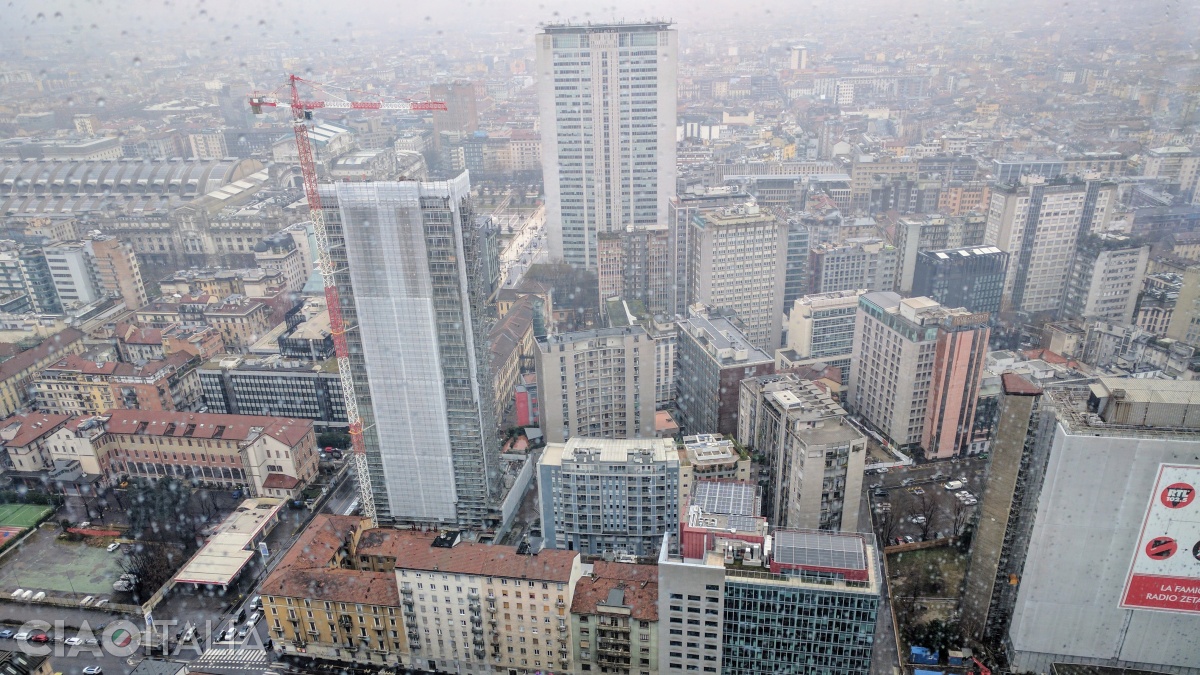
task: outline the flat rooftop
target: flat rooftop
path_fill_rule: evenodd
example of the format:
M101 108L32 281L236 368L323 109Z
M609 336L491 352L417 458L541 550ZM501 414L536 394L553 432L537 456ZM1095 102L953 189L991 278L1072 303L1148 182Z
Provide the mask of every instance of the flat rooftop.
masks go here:
M278 519L278 513L283 505L283 500L270 498L253 498L245 500L223 521L201 549L196 553L174 577L174 583L191 583L209 585L228 586L257 552L253 545L272 528Z
M631 456L641 452L648 451L652 453L652 460L656 462L678 461L678 456L673 439L628 439L582 438L570 438L566 443L551 443L547 445L538 465L560 465L576 461L582 461L591 453L598 453L598 458L590 461L617 463L626 463Z

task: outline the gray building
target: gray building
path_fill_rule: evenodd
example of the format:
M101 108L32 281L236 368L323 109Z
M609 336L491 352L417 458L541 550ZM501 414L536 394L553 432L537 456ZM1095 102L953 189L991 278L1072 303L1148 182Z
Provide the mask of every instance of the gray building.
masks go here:
M694 301L691 294L694 264L691 258L690 237L692 219L703 211L744 204L752 198L736 187L714 187L699 193L685 193L671 197L668 206L669 240L669 269L673 277L668 313L672 315L685 316L688 308Z
M969 578L966 602L980 604L969 611L978 617L987 598L985 635L1004 644L1013 671L1049 672L1051 663L1062 662L1193 675L1200 672L1200 653L1193 638L1200 633L1200 612L1196 611L1198 575L1191 549L1199 534L1195 488L1200 472L1196 451L1200 438L1200 386L1199 382L1103 378L1088 385L1045 390L1028 425L1020 423L1030 405L1005 406L1016 414L1013 426L1029 428L1018 470L1007 530L1000 541L999 565L989 594L986 574ZM1179 543L1179 555L1163 554L1173 540Z
M816 294L863 289L878 291L892 291L896 281L899 250L882 239L870 237L848 239L839 244L822 244L811 249L808 271L810 278L809 293Z
M549 443L538 461L539 508L546 546L597 555L607 553L655 556L665 534L677 534L680 514L680 461L673 439L600 439L575 437L564 443Z
M740 389L737 438L744 446L765 456L766 472L769 477L765 512L776 527L850 531L858 530L859 505L866 451L866 437L846 421L846 412L824 389L791 373L780 374L743 380Z
M541 405L541 426L547 441L561 443L572 437L611 438L634 438L653 435L656 403L656 344L642 327L634 325L545 336L537 339L536 368Z
M746 378L774 373L774 359L770 354L754 347L738 326L729 318L693 308L689 317L680 321L677 342L678 363L676 371L677 383L677 404L681 416L680 423L688 434L708 433L731 434L736 433L739 383Z
M343 312L376 505L381 519L402 522L433 522L485 526L497 519L501 492L487 350L483 347L488 328L478 228L472 226L469 176L465 173L447 182L368 182L321 185L321 195Z
M547 24L535 38L548 237L551 256L582 267L595 268L597 234L665 222L669 198L675 191L678 36L667 22L621 24ZM634 70L637 81L631 84L629 72Z
M1061 318L1069 319L1098 318L1125 324L1133 324L1139 295L1142 290L1150 256L1150 247L1131 240L1127 237L1096 235L1082 239L1072 261Z
M917 256L911 294L920 297L928 297L947 307L963 307L972 312L981 313L985 312L995 316L1000 310L1007 265L1009 255L994 246L975 246L971 247L942 250L920 251Z

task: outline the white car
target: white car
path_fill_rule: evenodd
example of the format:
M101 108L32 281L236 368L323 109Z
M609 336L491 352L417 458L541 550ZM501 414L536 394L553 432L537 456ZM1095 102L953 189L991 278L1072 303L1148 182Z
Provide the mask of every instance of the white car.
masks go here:
M951 481L944 484L944 488L949 491L954 491L961 490L964 484L962 482L955 480L956 481Z
M922 524L926 523L926 517L922 515L917 515L912 517L912 522L916 524Z
M246 621L246 626L253 627L261 617L261 614L256 611L251 613Z
M12 638L17 641L21 641L28 640L31 635L31 631L20 631Z
M105 549L110 553L119 549L121 544L118 542L113 542Z
M86 667L81 671L85 675L102 675L103 672L101 666L90 666Z
M64 644L70 646L75 646L82 645L84 642L82 638L75 636L77 637L69 637L64 640Z

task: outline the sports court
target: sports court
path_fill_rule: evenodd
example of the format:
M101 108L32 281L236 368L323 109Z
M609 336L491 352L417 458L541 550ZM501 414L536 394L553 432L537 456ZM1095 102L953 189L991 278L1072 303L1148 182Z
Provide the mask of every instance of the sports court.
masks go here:
M20 528L26 528L34 526L41 517L52 510L51 506L27 504L0 504L0 526Z

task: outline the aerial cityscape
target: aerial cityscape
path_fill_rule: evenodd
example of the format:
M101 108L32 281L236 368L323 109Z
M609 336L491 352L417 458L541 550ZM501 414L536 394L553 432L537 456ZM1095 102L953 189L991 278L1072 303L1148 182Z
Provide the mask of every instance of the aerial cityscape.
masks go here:
M403 675L1200 675L1200 5L1176 0L950 0L546 2L448 0L444 3L14 0L0 10L0 673L7 675Z

